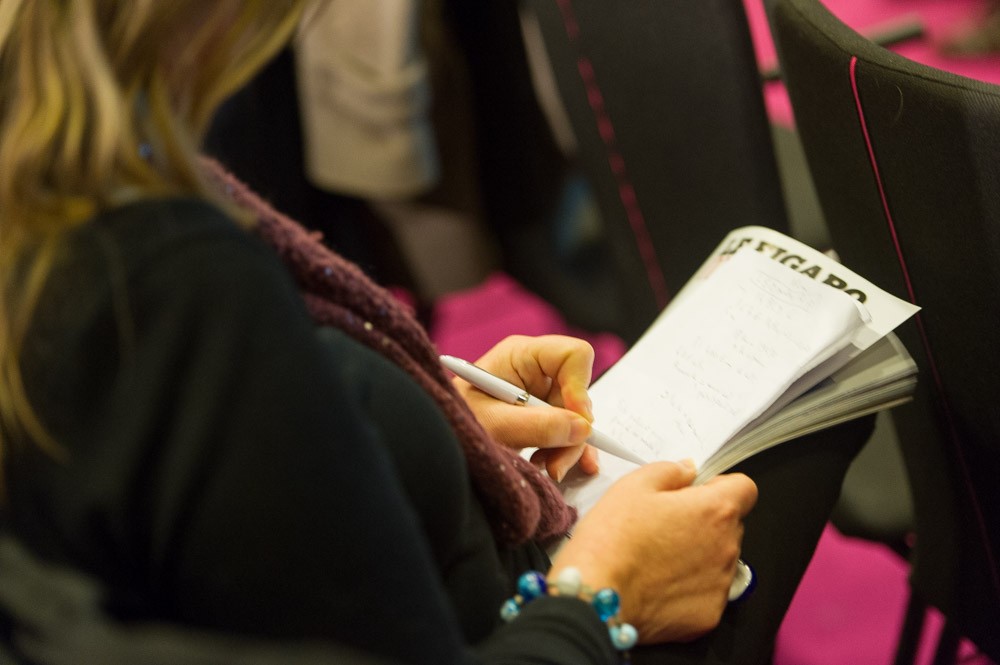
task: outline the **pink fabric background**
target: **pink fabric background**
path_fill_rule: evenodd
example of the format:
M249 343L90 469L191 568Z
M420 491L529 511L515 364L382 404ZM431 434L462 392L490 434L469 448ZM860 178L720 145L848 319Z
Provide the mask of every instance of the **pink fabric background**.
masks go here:
M917 17L925 24L925 39L905 43L893 49L902 55L918 62L980 80L1000 84L1000 55L981 58L944 57L935 48L935 43L946 37L975 24L987 5L986 0L827 0L823 3L840 19L863 34L869 29L903 18ZM762 0L744 0L759 62L762 70L770 68L775 62L775 52L770 36ZM780 83L775 82L765 85L765 101L774 122L790 125L794 123L790 102L784 88Z

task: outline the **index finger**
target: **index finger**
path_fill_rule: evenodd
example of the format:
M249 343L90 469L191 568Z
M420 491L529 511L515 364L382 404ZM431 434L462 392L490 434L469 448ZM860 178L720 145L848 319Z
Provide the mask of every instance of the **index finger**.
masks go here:
M545 400L549 402L579 413L588 419L592 419L591 403L587 392L592 376L594 357L593 347L586 341L572 337L560 335L545 335L526 340L524 352L512 358L512 364L527 385L550 385Z

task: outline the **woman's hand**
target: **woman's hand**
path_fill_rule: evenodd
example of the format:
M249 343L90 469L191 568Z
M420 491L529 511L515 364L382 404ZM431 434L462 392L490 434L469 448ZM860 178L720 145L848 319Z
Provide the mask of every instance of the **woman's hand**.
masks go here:
M742 521L757 501L756 485L743 474L725 474L699 486L690 486L696 473L691 466L666 462L648 464L618 480L575 528L573 535L556 555L550 575L551 581L563 567L578 567L585 582L596 590L608 586L617 590L621 598L621 619L637 628L641 643L693 640L717 626L728 601L728 592L740 553L743 529Z
M538 337L512 336L505 338L475 362L478 366L511 383L525 388L529 393L560 409L529 408L505 403L478 390L457 376L452 381L489 434L503 445L516 449L535 447L540 449L531 457L534 463L544 466L551 477L560 481L572 467L579 462L581 470L589 474L597 473L597 451L584 443L591 430L590 423L593 419L590 399L587 392L591 379L594 356L593 348L586 341L566 336L551 335Z

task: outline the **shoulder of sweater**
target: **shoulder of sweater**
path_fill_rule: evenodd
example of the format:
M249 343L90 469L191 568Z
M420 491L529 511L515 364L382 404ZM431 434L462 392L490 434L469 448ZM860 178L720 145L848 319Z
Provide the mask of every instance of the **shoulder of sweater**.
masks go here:
M144 199L103 211L78 230L77 235L82 237L111 239L128 247L138 250L160 246L166 246L213 237L238 239L245 238L254 240L251 244L259 244L252 235L239 227L236 221L210 202L196 198L164 198L160 199Z
M228 215L210 202L195 198L166 198L141 200L102 212L74 232L70 239L70 255L77 260L93 260L125 275L132 275L168 263L203 260L210 255L229 262L237 257L277 268L281 265L274 252L252 233L243 229Z

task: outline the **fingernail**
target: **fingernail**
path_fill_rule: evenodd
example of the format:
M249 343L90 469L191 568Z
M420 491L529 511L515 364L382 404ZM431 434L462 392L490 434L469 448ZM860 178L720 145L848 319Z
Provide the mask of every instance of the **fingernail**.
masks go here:
M571 424L571 428L569 437L570 443L577 444L583 443L591 433L591 426L588 421L581 417L573 417Z
M685 467L691 471L696 471L696 466L692 458L687 458L680 461L679 464Z

